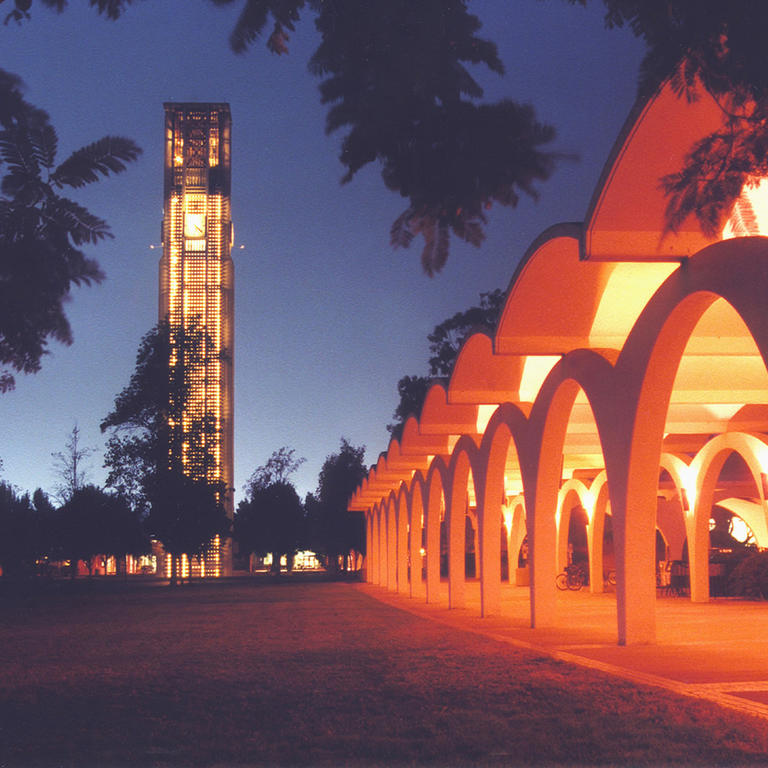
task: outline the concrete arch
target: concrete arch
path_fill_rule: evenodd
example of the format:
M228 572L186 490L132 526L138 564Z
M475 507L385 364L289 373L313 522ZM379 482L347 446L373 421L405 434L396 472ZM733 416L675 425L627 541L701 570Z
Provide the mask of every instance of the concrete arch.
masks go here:
M386 549L386 586L391 591L397 591L397 499L393 491L390 493L384 506Z
M525 357L520 355L494 354L493 341L486 333L474 333L462 345L455 363L448 388L448 400L452 403L474 404L479 403L496 403L518 399L525 366Z
M686 512L689 508L690 500L695 498L695 472L690 465L690 459L664 451L661 455L660 462L660 468L668 473L674 485L676 494L680 502L680 520L661 510L657 514L657 526L664 540L672 560L678 560L682 559L684 541L689 536L688 523Z
M589 493L586 499L591 505L586 509L589 517L588 542L590 577L590 592L595 593L602 593L604 589L604 543L605 521L610 505L606 471L602 470L593 480L589 486Z
M385 516L383 510L383 502L376 505L374 512L374 522L376 545L375 549L377 561L375 570L376 578L375 583L381 586L386 586L386 531Z
M431 462L425 481L426 492L425 511L426 546L426 603L438 602L440 595L440 532L441 516L448 507L447 490L450 486L448 468L442 457L438 456Z
M589 350L576 350L567 354L552 370L545 381L533 405L529 419L530 431L525 462L530 464L528 470L536 483L529 482L525 489L531 581L531 626L547 626L556 623L556 599L554 579L557 572L557 537L556 514L562 475L561 462L567 427L577 394L582 391L592 411L603 454L615 442L613 412L616 401L614 368L608 355ZM609 459L605 456L606 468L610 478Z
M367 584L374 584L373 570L376 559L373 550L374 545L373 528L373 509L369 506L363 514L365 517L365 580Z
M768 346L768 323L759 309L761 305L760 287L765 285L765 256L768 251L768 242L763 238L742 238L708 246L670 276L651 299L634 326L616 363L616 383L623 396L615 415L615 430L619 438L609 454L606 445L606 466L609 475L615 531L618 535L617 580L620 643L651 642L655 636L655 521L649 511L655 507L659 463L666 419L676 374L687 343L704 312L721 297L731 304L747 326L765 362ZM626 588L632 582L631 596Z
M509 521L505 513L505 526L507 530L507 548L509 560L509 583L516 583L516 569L521 549L526 537L526 513L524 496L520 494L509 501L507 506Z
M415 598L426 597L425 582L422 576L422 534L425 517L425 483L422 473L417 470L411 483L409 511L409 536L408 545L409 551L410 573L409 583L410 587L410 597Z
M409 593L408 563L409 559L408 542L408 530L410 514L410 500L406 484L402 483L397 493L395 506L396 514L396 592L404 594Z
M480 461L485 473L476 477L476 491L478 498L478 521L480 558L481 616L497 615L501 609L500 522L503 518L502 509L506 502L507 492L505 477L510 449L514 450L519 467L519 453L528 425L527 418L517 406L505 402L495 411L486 427L480 449ZM512 542L512 524L507 531L508 564L510 579L513 569L511 549ZM525 486L521 470L520 490Z
M768 436L739 433L726 433L716 436L704 445L691 462L691 469L696 479L695 502L689 513L689 555L691 600L695 602L705 602L709 600L709 565L708 561L710 512L714 499L715 483L726 460L731 453L738 453L745 462L754 480L763 514L752 518L753 529L764 541L768 536L766 524L766 504L764 484L768 465Z
M450 483L446 504L448 528L449 608L460 608L465 606L465 548L466 516L469 510L470 502L469 483L477 496L478 479L483 477L480 452L474 440L466 435L462 435L457 442L451 457L448 472Z
M557 571L563 570L567 564L569 526L572 506L565 503L574 496L587 513L588 526L592 519L593 503L591 492L581 480L571 478L562 484L559 491L556 514L557 528Z

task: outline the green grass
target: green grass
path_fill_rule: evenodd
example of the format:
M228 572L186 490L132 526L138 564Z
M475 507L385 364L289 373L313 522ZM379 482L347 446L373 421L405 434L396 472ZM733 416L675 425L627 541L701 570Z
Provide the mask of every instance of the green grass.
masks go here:
M454 765L648 765L671 764L729 765L768 762L767 725L708 704L632 684L447 627L379 603L351 584L313 583L195 585L176 589L132 583L84 581L17 596L0 595L0 766L5 766Z

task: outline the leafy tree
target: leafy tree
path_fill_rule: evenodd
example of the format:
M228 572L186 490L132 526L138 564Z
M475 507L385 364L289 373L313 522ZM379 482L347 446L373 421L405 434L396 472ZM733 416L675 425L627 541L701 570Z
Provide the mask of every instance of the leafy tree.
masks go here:
M506 302L506 292L500 289L489 292L481 292L479 305L457 313L439 324L428 337L430 354L429 367L431 376L450 376L462 345L471 334L481 331L491 333L495 330Z
M246 489L251 495L256 490L265 488L272 484L287 481L289 476L305 463L306 459L302 457L295 457L295 449L284 446L273 452L265 464L255 469L246 485Z
M392 438L401 439L404 426L408 418L412 415L419 417L429 389L433 382L433 378L426 376L412 376L406 375L399 380L397 385L399 399L398 404L393 414L394 422L387 425L387 429L390 433Z
M116 495L108 493L94 485L86 485L77 489L66 503L58 510L56 527L58 544L63 557L72 562L72 576L76 575L77 563L81 560L85 561L90 574L92 570L92 557L99 555L112 555L118 557L128 554L138 554L146 552L148 542L142 530L139 518L130 508L124 499Z
M347 511L347 503L367 472L364 462L365 446L352 446L347 439L341 437L339 452L327 456L320 472L316 494L307 500L312 549L326 558L328 568L332 573L338 569L339 560L343 559L344 571L349 569L349 556L351 552L365 553L364 523L361 515Z
M60 561L62 558L56 533L57 529L57 510L46 493L38 487L32 494L32 504L38 522L37 535L39 539L37 547L38 557L42 558L46 557L54 561Z
M533 108L510 101L477 105L484 92L469 70L483 66L498 74L505 72L494 43L476 36L482 23L467 11L465 0L374 0L364 3L354 0L308 3L318 11L316 24L324 39L310 61L310 71L323 79L320 85L321 101L329 106L325 131L347 130L342 140L340 159L347 170L341 181L348 183L361 168L378 160L386 187L408 200L408 205L391 227L391 245L407 247L417 234L425 239L420 262L429 276L441 270L447 258L450 234L479 247L485 236L486 211L493 203L514 208L523 194L536 198L535 183L546 180L554 169L556 155L542 149L554 139L555 129L536 120Z
M33 574L36 559L44 553L44 537L41 530L41 519L27 494L19 495L10 484L0 482L0 567L5 578L16 579Z
M56 163L58 137L45 112L30 105L22 98L21 80L0 69L0 168L3 174L0 183L0 392L14 388L14 372L33 373L38 371L51 338L65 344L72 344L72 332L63 307L73 287L101 282L103 274L94 260L86 257L81 247L111 236L108 224L59 192L66 187L76 189L121 171L140 154L140 149L129 139L107 136L76 151L60 164Z
M137 354L135 369L127 386L116 397L113 409L101 422L101 432L109 432L105 456L105 467L109 469L106 484L130 500L132 504L146 512L149 506L148 490L151 478L167 465L172 440L169 422L170 411L174 410L180 415L179 405L189 398L189 388L179 367L170 365L173 342L170 325L162 322L149 331L141 340Z
M55 497L60 504L66 503L78 489L84 486L87 475L87 470L83 465L84 460L95 451L90 447L82 447L80 440L80 430L76 423L72 429L66 443L64 452L55 452L51 454L54 460L54 470L60 481L54 490Z
M670 174L660 181L668 196L667 227L674 232L691 213L695 215L703 231L711 236L722 230L726 217L745 184L768 174L768 49L764 43L768 27L768 4L755 0L604 0L607 27L628 27L646 42L648 49L641 66L639 88L641 93L650 92L668 77L679 95L694 99L697 87L703 86L716 100L723 112L723 127L704 137L690 149L680 170ZM587 0L568 0L575 4L585 5Z
M106 486L114 488L136 505L146 509L148 504L147 490L157 474L168 469L184 471L183 453L195 459L195 464L201 475L207 475L215 462L208 446L215 435L216 428L209 418L183 419L190 409L193 372L208 364L211 344L199 323L194 322L185 327L173 327L167 322L161 322L147 333L140 342L135 369L128 384L116 397L113 410L101 421L101 432L109 431L104 464L109 470Z
M768 551L752 552L741 560L730 575L728 586L730 595L748 598L764 600L768 599Z
M194 372L207 364L211 346L199 323L192 323L187 327L173 327L163 321L146 334L140 343L135 369L128 385L116 398L113 410L101 423L101 430L110 432L104 461L109 470L107 483L147 516L148 532L159 539L169 554L201 555L209 549L215 536L228 534L230 528L223 502L228 491L223 482L211 480L214 461L211 449L216 433L215 421L207 417L189 418ZM194 477L190 477L188 466L194 466ZM170 582L176 583L175 569ZM173 557L174 570L177 558Z
M483 91L469 72L480 65L502 75L503 67L493 43L477 36L481 22L466 10L467 0L333 0L246 0L229 41L234 51L243 52L267 32L266 46L275 54L287 54L289 37L305 13L313 14L322 39L308 66L320 79L321 101L329 106L326 131L344 130L340 159L346 170L342 180L347 182L366 164L379 161L386 186L408 199L408 206L390 229L393 246L406 246L420 233L424 239L422 262L429 275L440 270L447 256L450 234L479 246L484 237L487 208L495 203L515 207L522 193L536 198L536 184L547 179L561 155L542 149L554 139L554 129L537 121L532 109L509 101L478 105ZM768 49L764 44L768 5L760 0L603 0L607 27L628 27L649 46L640 71L640 93L647 93L669 76L680 94L692 98L699 82L713 95L723 110L725 125L692 146L681 169L660 180L668 196L666 227L672 232L692 213L705 233L716 234L744 185L768 173ZM90 4L110 18L118 18L132 0L90 0ZM27 19L33 0L16 0L5 21ZM62 11L66 0L40 0L46 6ZM217 6L232 5L236 0L209 0ZM588 0L566 0L572 4L585 6Z
M406 419L412 415L418 417L429 389L436 377L450 377L462 345L469 336L476 332L494 332L501 316L506 300L506 292L500 289L488 292L480 292L480 304L458 313L438 324L428 337L430 356L428 363L430 376L405 376L398 381L399 403L393 415L395 421L386 427L393 437L400 439Z
M173 556L172 564L171 585L175 585L178 575L176 571L178 558L183 554L198 557L204 557L212 547L215 538L230 533L230 523L224 505L226 490L224 481L214 481L203 478L191 477L181 470L174 468L154 474L148 490L148 497L150 509L146 524L146 528L151 537L161 541L165 550Z
M265 486L256 486L252 487L247 498L241 501L236 512L234 522L234 536L242 553L253 553L262 557L268 554L272 554L272 571L279 574L281 557L285 555L290 565L293 557L300 547L304 536L304 508L294 486L288 480L276 480Z
M495 204L514 208L523 195L537 199L537 185L550 177L559 155L544 148L555 138L554 128L538 121L532 107L507 100L480 104L484 92L472 73L482 67L502 76L504 68L494 43L478 36L482 22L467 10L467 0L246 0L229 41L233 50L242 54L269 28L267 47L275 54L288 54L288 39L305 13L313 15L322 40L309 62L309 71L320 79L320 101L327 106L326 133L344 131L339 158L345 170L341 182L348 183L366 164L379 163L384 184L409 202L391 228L391 245L406 248L418 234L424 239L421 261L427 275L439 272L447 259L451 234L478 247L484 240L488 209ZM91 0L91 5L110 18L118 18L132 0ZM18 0L9 17L20 21L28 16L32 0ZM62 0L42 0L44 5L61 11L67 3ZM233 5L234 0L209 0L217 6Z
M284 446L274 452L265 464L256 468L245 487L246 497L238 506L234 521L234 537L242 553L254 553L260 556L272 553L272 570L279 574L281 556L285 555L290 562L298 549L304 536L304 509L295 488L288 477L305 462L305 458L295 458L295 450Z

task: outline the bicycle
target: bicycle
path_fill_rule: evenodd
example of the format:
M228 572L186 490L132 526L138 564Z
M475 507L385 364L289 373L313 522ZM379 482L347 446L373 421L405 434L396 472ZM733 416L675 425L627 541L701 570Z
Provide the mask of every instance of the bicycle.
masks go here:
M566 567L564 571L557 575L556 580L556 584L557 588L564 591L567 590L578 591L583 587L586 581L586 577L583 568L579 565L574 564Z

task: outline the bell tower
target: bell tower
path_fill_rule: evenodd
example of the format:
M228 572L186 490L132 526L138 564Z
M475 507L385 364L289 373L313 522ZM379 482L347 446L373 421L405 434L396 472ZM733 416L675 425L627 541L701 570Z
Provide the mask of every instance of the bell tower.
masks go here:
M159 266L159 319L168 321L172 327L185 328L198 324L212 348L206 350L206 361L201 370L192 373L192 393L185 419L206 419L213 427L213 444L206 447L208 455L204 467L193 453L183 458L185 470L192 477L205 475L212 480L223 480L229 490L233 487L233 401L234 279L231 249L233 234L230 203L231 185L231 116L227 103L165 103L164 213L162 227L163 254ZM178 573L204 577L232 575L232 541L217 541L203 563L183 556ZM227 514L233 518L233 501L228 493ZM167 569L170 574L170 557L166 557Z

